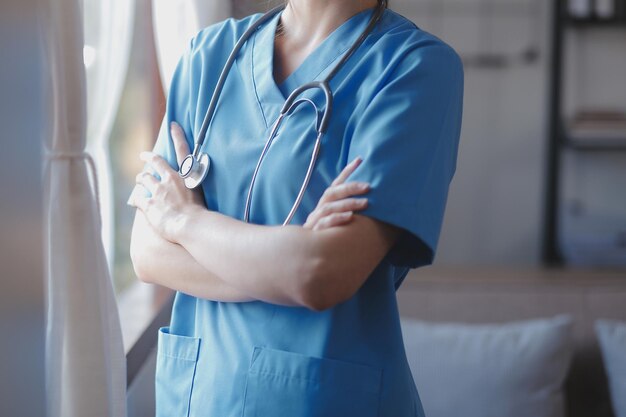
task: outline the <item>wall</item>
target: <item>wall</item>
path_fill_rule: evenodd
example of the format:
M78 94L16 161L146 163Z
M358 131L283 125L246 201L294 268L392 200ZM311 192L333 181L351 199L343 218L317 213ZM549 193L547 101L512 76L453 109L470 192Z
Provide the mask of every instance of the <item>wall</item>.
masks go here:
M434 0L430 1L392 0L392 7L453 46L467 62L465 66L465 91L464 118L457 170L452 184L439 247L435 262L442 264L460 264L533 265L540 261L544 172L546 148L546 118L547 98L549 2L534 0L487 1L479 0ZM513 62L500 68L478 67L470 63L477 54L502 54ZM538 60L533 63L523 63L520 53L532 45L538 48Z
M436 35L449 43L469 62L479 54L501 54L515 62L500 68L480 68L466 63L465 112L457 171L451 189L441 237L435 262L439 264L457 264L534 265L540 261L544 173L546 149L546 123L548 59L548 22L550 2L541 0L390 0L390 7L415 22L419 27ZM267 1L233 0L233 12L237 17L266 9L277 2ZM530 46L538 48L538 60L529 64L523 63L520 54Z

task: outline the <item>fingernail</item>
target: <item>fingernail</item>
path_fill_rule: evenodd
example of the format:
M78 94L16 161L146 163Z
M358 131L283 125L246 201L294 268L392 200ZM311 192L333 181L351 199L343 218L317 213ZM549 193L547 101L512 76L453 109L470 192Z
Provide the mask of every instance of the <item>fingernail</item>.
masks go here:
M362 183L359 183L358 187L363 190L368 190L370 188L370 184L368 183L360 182Z
M361 199L357 199L357 201L360 206L364 206L368 204L368 199L364 198L359 198Z
M342 216L345 218L350 218L353 214L353 212L351 211L346 212L342 213Z
M363 161L361 160L363 160L361 156L357 156L353 161L353 163L359 163Z

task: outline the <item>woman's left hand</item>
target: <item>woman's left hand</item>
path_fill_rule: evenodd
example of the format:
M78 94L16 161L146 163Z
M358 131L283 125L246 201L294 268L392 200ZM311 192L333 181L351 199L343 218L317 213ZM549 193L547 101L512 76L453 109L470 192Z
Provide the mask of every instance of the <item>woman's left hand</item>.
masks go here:
M187 218L196 210L204 207L204 200L201 190L191 190L186 187L183 179L179 176L177 171L171 168L167 161L153 152L142 152L139 157L152 167L160 177L160 181L148 172L142 172L136 176L136 182L146 188L153 195L149 197L135 195L129 203L131 205L142 211L151 225L163 238L176 243L178 233ZM178 124L172 123L171 132L179 165L184 157L189 154L189 148L183 131Z

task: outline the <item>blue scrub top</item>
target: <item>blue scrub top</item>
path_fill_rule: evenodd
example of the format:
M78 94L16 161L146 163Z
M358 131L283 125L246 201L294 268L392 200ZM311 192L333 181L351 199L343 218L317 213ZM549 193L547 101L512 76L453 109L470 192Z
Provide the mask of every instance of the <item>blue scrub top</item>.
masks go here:
M332 116L311 183L291 224L303 224L327 187L349 162L359 155L365 160L348 180L370 182L369 207L360 213L403 228L403 236L351 299L323 312L275 305L259 301L247 303L220 303L177 293L169 328L160 329L156 379L157 417L328 417L423 416L422 406L406 360L395 294L409 269L432 263L439 236L450 182L455 171L462 113L463 71L459 57L450 47L391 10L387 10L378 26L330 83L335 98ZM279 14L257 31L241 51L225 85L203 149L211 155L211 170L202 185L208 209L242 220L248 186L258 158L288 93L303 83L323 77L357 38L369 21L373 8L355 15L337 29L279 86L272 77L274 36ZM240 20L230 19L204 29L194 38L175 71L167 103L166 116L154 150L177 168L174 149L167 127L172 120L182 125L191 148L199 131L215 85L226 60L236 41L259 14ZM288 213L305 176L315 138L313 109L304 106L285 121L262 165L253 194L251 223L280 225ZM320 92L307 93L321 108L324 104Z

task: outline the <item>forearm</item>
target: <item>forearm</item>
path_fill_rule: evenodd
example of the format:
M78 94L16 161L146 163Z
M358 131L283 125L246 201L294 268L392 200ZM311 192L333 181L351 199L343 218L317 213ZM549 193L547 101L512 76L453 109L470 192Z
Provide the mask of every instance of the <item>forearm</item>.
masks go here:
M224 302L246 302L256 300L240 290L228 284L200 264L181 246L166 240L154 232L142 213L138 211L134 222L131 245L131 256L135 270L139 278L143 281L157 284L200 298Z
M392 246L399 232L396 227L365 216L356 215L343 225L320 230L299 226L274 226L252 225L206 209L198 194L190 193L178 175L165 160L153 153L146 152L141 154L142 159L153 166L160 176L160 182L151 175L138 175L137 182L148 190L152 196L135 196L129 204L138 208L146 217L145 221L165 240L182 246L196 261L216 278L239 291L247 297L276 304L306 307L315 310L323 310L348 299L358 290ZM177 267L184 262L174 262L170 251L161 256L175 265L167 275L169 280L153 279L168 286L181 288L181 281L188 284L190 278L182 275ZM178 138L179 148L176 155L184 155L187 148L184 138ZM162 268L157 272L154 265L150 264L151 271L147 271L145 275L163 277ZM134 244L140 259L145 259L145 248ZM361 185L358 189L365 191L367 187ZM172 273L178 279L171 281Z
M390 248L396 236L396 231L387 226L382 227L372 220L362 216L356 216L349 226L316 231L297 226L265 226L248 224L215 212L200 209L184 215L176 239L199 263L234 287L257 299L277 304L303 306L317 310L327 308L352 296Z
M218 276L223 277L228 284L263 301L290 306L300 306L306 304L302 297L303 288L315 269L317 260L312 243L313 231L297 226L264 226L245 223L216 212L200 209L186 215L176 239L202 266Z

